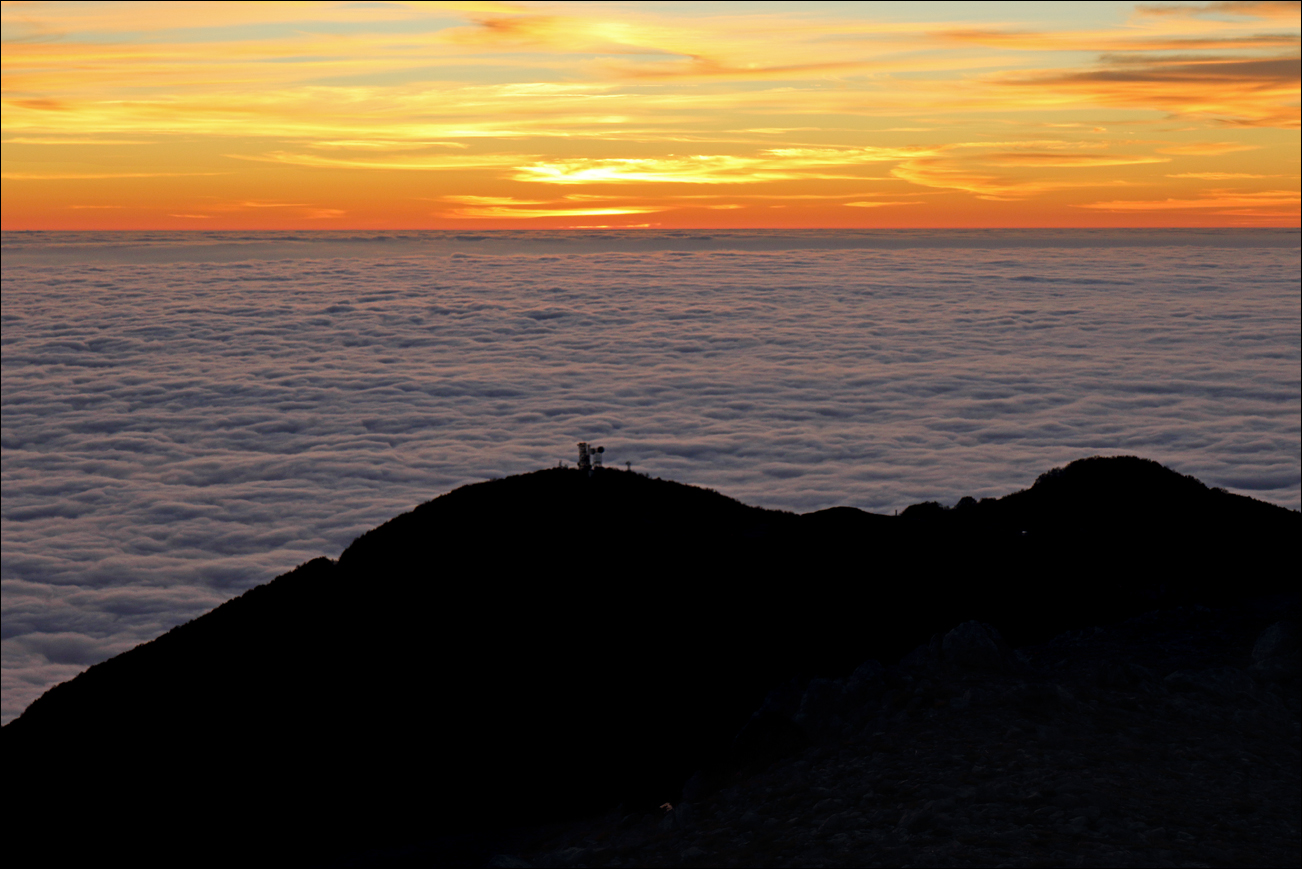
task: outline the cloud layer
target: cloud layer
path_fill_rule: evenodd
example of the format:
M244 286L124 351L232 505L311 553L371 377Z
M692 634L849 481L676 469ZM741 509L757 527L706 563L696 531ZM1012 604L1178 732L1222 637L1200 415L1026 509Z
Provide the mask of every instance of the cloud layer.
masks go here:
M767 236L644 235L668 250L599 250L628 238L595 232L547 238L518 234L511 245L480 236L373 240L340 257L345 242L231 234L208 237L208 249L156 235L124 243L92 234L6 240L3 373L3 666L6 721L52 684L314 556L338 554L358 533L458 485L571 460L577 440L602 443L609 463L718 489L749 503L801 511L842 504L888 512L919 500L1006 494L1053 465L1100 452L1151 456L1210 484L1299 507L1299 262L1296 235L1266 248L1174 246L1098 248L1097 244L1136 243L1136 234L1098 236L1087 249L1024 234L929 237L959 248L847 249L856 239L813 234L759 251Z

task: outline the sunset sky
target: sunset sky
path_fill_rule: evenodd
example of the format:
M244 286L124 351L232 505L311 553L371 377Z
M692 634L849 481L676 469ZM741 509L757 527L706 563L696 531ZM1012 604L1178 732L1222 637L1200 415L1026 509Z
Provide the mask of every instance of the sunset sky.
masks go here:
M495 3L491 2L13 3L3 6L3 225L4 229L466 229L579 227L986 227L1296 226L1299 222L1299 2L1089 3Z

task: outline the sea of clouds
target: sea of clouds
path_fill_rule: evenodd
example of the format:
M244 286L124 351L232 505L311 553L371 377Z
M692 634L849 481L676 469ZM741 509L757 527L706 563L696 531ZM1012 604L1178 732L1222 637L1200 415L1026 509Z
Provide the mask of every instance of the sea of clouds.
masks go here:
M225 234L5 234L3 274L3 719L8 721L47 688L316 555L337 556L357 534L459 485L574 460L577 440L605 444L608 464L711 487L751 504L802 511L844 504L885 513L922 500L1001 495L1029 485L1048 468L1094 454L1139 454L1228 489L1297 509L1300 495L1299 256L1298 232L1028 232L978 233L546 233L361 235ZM612 522L589 533L628 534Z

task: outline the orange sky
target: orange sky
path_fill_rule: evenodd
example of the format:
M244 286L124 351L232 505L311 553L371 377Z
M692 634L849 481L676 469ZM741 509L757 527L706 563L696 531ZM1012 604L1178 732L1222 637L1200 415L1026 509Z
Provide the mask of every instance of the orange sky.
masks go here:
M1145 3L281 3L5 3L3 7L3 229L471 229L594 226L712 227L1295 226L1299 225L1299 2Z

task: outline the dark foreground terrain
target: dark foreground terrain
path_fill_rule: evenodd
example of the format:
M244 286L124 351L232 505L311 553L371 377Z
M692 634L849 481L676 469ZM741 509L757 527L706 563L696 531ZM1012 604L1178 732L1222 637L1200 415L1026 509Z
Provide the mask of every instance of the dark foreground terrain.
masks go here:
M1065 634L1050 643L996 655L997 632L976 622L965 623L895 668L867 663L846 680L815 680L801 693L776 692L765 710L799 720L809 742L769 766L732 769L710 788L699 776L672 809L649 813L616 811L577 823L523 829L475 845L490 867L642 866L979 866L1246 867L1299 865L1301 810L1296 596L1261 600L1231 609L1184 608L1148 614L1115 626ZM1282 614L1291 619L1256 632L1261 622ZM415 847L403 855L415 864L423 851Z
M1005 498L918 505L893 518L841 507L800 516L744 506L717 493L621 471L548 470L460 488L361 536L337 561L318 559L52 689L4 729L8 852L29 862L455 864L661 865L679 863L984 864L1095 860L1243 865L1297 861L1297 655L1293 589L1300 514L1220 491L1139 458L1082 459ZM1248 664L1256 637L1277 621L1280 639L1255 671ZM1105 626L1069 648L1055 636ZM1113 850L1080 851L1094 836Z

